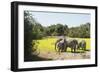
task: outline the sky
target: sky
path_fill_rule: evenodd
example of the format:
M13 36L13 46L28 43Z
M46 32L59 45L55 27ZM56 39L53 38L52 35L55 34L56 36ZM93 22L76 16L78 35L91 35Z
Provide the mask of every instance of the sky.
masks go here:
M84 24L91 21L90 18L91 15L90 14L78 13L69 13L65 12L67 13L63 12L46 12L40 11L42 12L36 11L30 11L30 13L34 16L32 17L36 19L36 21L38 21L41 25L45 26L49 26L53 24L61 23L61 24L65 25L65 24L69 26L67 27L71 27L80 26L80 24Z

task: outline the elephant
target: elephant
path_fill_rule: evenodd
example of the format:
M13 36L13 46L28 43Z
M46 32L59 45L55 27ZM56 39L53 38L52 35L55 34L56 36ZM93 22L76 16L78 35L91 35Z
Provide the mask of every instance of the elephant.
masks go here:
M83 40L82 41L78 43L78 49L81 49L85 51L86 49L86 42L87 41Z
M74 52L75 53L77 49L78 45L78 41L75 39L70 39L72 40L67 40L67 44L66 42L67 46L67 48L65 48L65 50L66 52L68 47L71 48L71 52Z
M55 44L55 49L57 52L56 45L58 49L59 54L61 52L67 52L67 49L68 47L71 48L71 52L74 52L75 53L78 45L78 41L74 39L70 40L62 39L58 39Z
M67 44L65 43L67 43L66 39L58 39L55 44L55 50L59 52L59 55L62 51L63 53L66 47L67 49ZM56 48L57 45L58 51Z

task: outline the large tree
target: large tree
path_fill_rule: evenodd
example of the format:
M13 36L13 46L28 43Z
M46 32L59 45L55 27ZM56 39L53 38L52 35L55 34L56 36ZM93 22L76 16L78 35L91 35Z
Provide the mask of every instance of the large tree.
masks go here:
M30 15L32 14L27 11L24 11L24 60L26 60L30 57L32 53L32 46L33 48L32 42L33 38L34 39L33 37L34 33L33 35L34 31L33 33L33 28L36 23L36 22L32 15Z

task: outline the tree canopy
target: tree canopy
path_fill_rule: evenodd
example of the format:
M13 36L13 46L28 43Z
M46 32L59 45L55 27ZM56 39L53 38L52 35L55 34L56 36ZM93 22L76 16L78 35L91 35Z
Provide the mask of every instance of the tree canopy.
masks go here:
M88 22L84 24L80 24L80 26L72 27L69 28L67 24L63 24L59 23L55 24L51 24L50 26L45 26L47 27L43 26L44 25L40 23L35 20L34 16L33 16L27 11L25 12L24 13L25 17L24 15L25 19L24 17L25 22L24 20L25 29L25 33L27 33L27 31L31 31L29 32L32 33L32 39L40 39L46 36L59 36L63 35L71 37L84 38L90 38L90 23Z

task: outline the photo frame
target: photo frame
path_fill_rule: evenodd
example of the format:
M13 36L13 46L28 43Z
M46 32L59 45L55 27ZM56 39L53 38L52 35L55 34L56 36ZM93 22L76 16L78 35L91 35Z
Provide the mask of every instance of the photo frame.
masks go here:
M93 67L97 66L97 6L92 6L78 5L60 4L46 3L26 2L21 2L13 1L15 2L11 2L11 70L14 71L25 71L44 70L57 69L74 68L89 67ZM57 39L59 36L63 36L59 40L68 39L67 41L63 42L64 43L58 42L56 43ZM72 43L69 43L70 38ZM56 45L57 49L53 47ZM85 41L80 41L83 40ZM76 42L77 44L74 43ZM38 45L35 44L37 43ZM85 46L85 51L84 49ZM67 52L66 50L67 47ZM79 47L80 45L80 49Z

